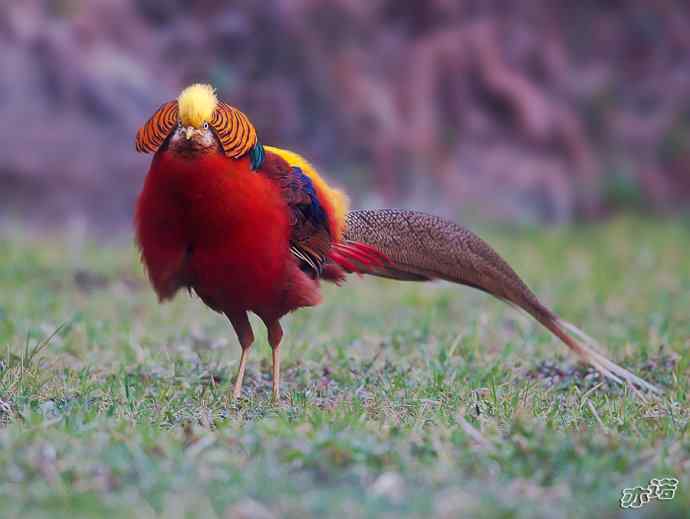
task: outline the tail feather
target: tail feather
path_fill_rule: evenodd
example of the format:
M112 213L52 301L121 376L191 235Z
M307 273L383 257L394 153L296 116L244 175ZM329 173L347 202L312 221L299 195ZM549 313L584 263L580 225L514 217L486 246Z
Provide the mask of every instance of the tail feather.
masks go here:
M382 267L388 260L378 249L369 245L362 243L343 243L341 242L332 244L329 254L329 258L349 272L364 273L370 270Z
M598 344L572 324L562 320L542 304L515 272L490 246L469 230L435 216L413 211L385 209L378 210L350 211L347 216L347 225L344 235L345 244L336 248L330 258L349 272L365 273L393 279L418 281L441 279L477 288L526 311L559 339L585 362L593 366L608 378L622 384L627 383L652 392L661 393L659 389L614 363L598 350Z
M657 394L663 393L660 389L637 376L607 358L601 351L601 346L595 340L588 336L574 325L561 319L557 319L548 323L541 323L555 335L585 362L591 365L608 378L621 384L627 383Z

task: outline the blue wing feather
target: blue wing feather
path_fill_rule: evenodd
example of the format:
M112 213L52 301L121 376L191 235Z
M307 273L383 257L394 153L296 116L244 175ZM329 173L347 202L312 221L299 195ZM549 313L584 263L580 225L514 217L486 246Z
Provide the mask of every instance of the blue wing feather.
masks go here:
M309 203L298 204L298 208L307 219L317 226L323 226L328 230L328 222L327 215L323 207L319 201L318 197L311 180L307 175L303 173L301 169L297 167L292 168L293 173L297 178L305 194L308 195Z

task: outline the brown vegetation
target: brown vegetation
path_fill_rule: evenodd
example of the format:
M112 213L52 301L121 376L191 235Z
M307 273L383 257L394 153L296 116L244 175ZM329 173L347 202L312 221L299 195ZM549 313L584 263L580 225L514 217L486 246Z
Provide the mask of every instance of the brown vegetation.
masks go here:
M0 13L0 102L2 106L0 173L1 211L53 221L85 216L89 221L126 223L149 158L134 154L132 141L136 129L155 108L191 81L211 81L225 98L251 117L265 142L298 149L361 196L374 190L380 203L469 209L501 218L560 221L598 216L622 204L672 210L688 206L690 191L690 6L682 1L528 2L437 0L422 3L409 0L275 0L270 2L238 1L232 9L219 0L163 3L152 0L63 0L55 2L28 0L11 4Z

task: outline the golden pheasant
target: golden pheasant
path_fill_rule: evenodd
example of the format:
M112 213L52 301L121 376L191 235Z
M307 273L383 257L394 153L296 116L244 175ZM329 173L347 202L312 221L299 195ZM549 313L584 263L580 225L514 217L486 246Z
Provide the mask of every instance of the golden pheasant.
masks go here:
M281 326L279 320L290 311L320 303L320 279L338 283L352 272L408 281L442 279L476 288L525 310L583 359L611 379L655 391L654 387L616 364L597 351L592 340L544 306L503 259L492 248L470 231L435 216L408 210L349 211L346 195L328 185L305 159L290 151L261 145L251 121L237 109L217 99L212 86L196 84L184 89L177 99L163 104L136 134L136 150L155 153L135 210L136 237L150 280L161 301L172 298L181 287L194 291L210 309L226 314L236 333L242 349L233 395L240 397L247 359L254 337L247 315L251 311L264 320L273 354L273 398L279 398Z

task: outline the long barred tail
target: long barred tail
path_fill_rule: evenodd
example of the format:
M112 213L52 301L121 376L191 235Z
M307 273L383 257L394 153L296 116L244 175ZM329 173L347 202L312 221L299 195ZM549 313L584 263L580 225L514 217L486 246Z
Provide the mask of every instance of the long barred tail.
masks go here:
M330 258L347 271L362 273L399 280L418 281L441 279L477 288L526 311L558 338L584 361L596 368L605 376L619 383L627 382L642 389L660 393L659 389L614 363L601 353L598 344L573 325L561 319L544 306L513 270L492 248L472 232L458 225L433 215L407 210L384 209L355 211L348 212L344 242L335 246Z

